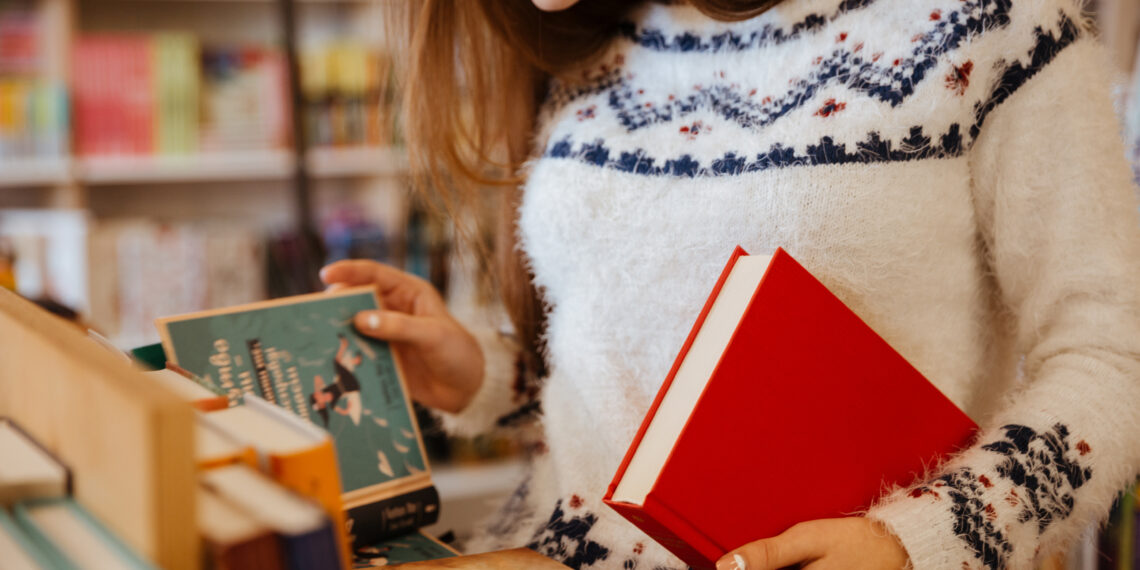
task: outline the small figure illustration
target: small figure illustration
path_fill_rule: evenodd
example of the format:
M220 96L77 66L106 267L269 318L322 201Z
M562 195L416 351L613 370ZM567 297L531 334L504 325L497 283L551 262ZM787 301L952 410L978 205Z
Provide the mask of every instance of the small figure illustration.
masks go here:
M354 568L362 569L389 566L389 560L388 555L391 550L391 546L366 546L356 550L355 557L356 558Z
M361 352L350 352L348 340L343 334L337 334L340 344L333 364L334 370L334 378L332 383L326 385L320 375L314 375L314 391L309 400L312 408L319 413L327 428L329 421L328 409L332 409L338 413L349 417L355 426L359 426L363 407L360 391L361 387L354 373L363 360ZM343 408L338 405L342 399L346 403Z

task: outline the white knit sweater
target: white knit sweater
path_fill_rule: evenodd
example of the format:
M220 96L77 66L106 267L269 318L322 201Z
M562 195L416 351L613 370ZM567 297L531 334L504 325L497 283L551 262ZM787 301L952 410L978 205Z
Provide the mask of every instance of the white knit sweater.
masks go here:
M1091 522L1105 517L1115 494L1136 477L1140 460L1140 220L1109 94L1108 64L1072 0L788 0L756 19L735 23L714 22L687 5L654 3L638 9L598 62L553 87L544 110L520 213L521 241L548 305L548 374L539 395L547 453L537 457L533 473L471 548L480 549L527 545L576 567L675 568L681 563L600 502L602 495L730 252L737 243L753 253L786 248L983 428L976 445L930 473L923 485L891 492L867 514L897 533L916 568L1022 568L1071 542ZM480 430L523 403L511 389L512 374L492 371L472 407L446 421L456 429ZM730 468L731 456L709 469Z

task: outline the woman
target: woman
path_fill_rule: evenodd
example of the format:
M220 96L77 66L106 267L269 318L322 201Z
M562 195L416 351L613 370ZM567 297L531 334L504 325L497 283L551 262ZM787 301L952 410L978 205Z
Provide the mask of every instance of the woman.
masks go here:
M1106 61L1073 0L697 0L633 4L596 0L533 0L545 14L523 1L448 2L424 0L414 14L407 91L409 148L430 170L484 183L489 163L505 155L510 173L527 159L518 195L508 194L501 252L514 273L502 283L531 382L516 382L489 347L454 320L431 288L395 270L367 262L338 262L322 273L330 284L378 283L390 310L357 317L362 332L393 341L407 361L413 398L442 411L451 427L480 430L538 407L548 452L536 459L533 473L474 547L527 546L576 567L671 568L682 565L599 500L729 252L738 243L751 252L785 247L983 428L975 443L911 488L891 491L863 516L804 523L775 538L764 537L725 556L717 568L904 568L1023 568L1069 544L1087 525L1104 518L1116 493L1136 477L1140 384L1140 242L1137 207L1109 99ZM461 88L474 109L462 110Z

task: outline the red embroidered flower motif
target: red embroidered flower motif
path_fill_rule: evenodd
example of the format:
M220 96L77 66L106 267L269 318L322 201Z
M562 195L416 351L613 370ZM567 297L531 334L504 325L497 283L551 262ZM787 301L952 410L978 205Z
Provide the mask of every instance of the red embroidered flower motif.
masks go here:
M912 490L908 495L912 498L920 498L925 495L929 495L933 496L936 500L940 500L941 498L940 494L926 487L919 487Z
M942 11L938 9L936 9L931 13L929 17L931 21L937 21L941 19L942 15Z
M1076 446L1077 449L1082 457L1091 451L1091 447L1085 440L1081 440Z
M1014 507L1018 506L1019 502L1018 497L1015 490L1011 490L1009 494L1005 497L1005 501L1010 505Z
M846 40L848 35L847 32L842 32L837 36L836 41L838 43L842 42Z
M576 509L582 507L583 501L581 497L575 494L571 497L569 502L569 506Z
M707 132L712 130L712 128L704 125L702 121L697 121L689 125L683 126L679 128L679 132L689 140L695 140L696 136L702 132Z
M586 120L596 118L596 108L595 104L590 106L582 109L580 109L576 112L577 120L581 122Z
M968 61L959 66L952 66L952 70L945 78L945 83L946 87L960 96L964 94L970 84L969 77L973 69L974 65L972 61Z
M644 543L640 542L636 543L633 549L634 553L639 555L643 553L644 549Z
M828 117L835 113L842 111L846 108L846 103L842 102L838 102L833 98L825 101L823 106L820 109L816 111L815 116Z
M997 516L996 510L992 504L987 504L985 507L985 511L987 519L991 521L996 520Z
M993 488L993 483L984 475L979 475L978 479L981 484L986 488Z

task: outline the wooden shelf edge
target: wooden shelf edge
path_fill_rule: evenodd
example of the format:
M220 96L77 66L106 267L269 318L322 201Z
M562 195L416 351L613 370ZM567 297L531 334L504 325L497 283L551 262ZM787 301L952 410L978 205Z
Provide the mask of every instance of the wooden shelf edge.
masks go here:
M8 159L0 161L0 188L57 186L73 183L91 186L184 183L202 183L289 179L295 167L294 160L288 150L252 150L248 151L212 152L181 156L144 156ZM317 148L308 152L306 165L314 179L397 176L408 170L408 159L404 149L392 147L346 147L342 148Z

